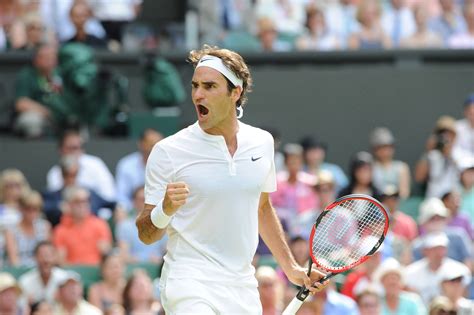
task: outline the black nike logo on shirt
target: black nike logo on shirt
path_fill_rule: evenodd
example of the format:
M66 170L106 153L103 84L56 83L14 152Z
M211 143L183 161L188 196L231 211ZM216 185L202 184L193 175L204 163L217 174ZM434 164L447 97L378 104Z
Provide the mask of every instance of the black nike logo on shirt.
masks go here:
M252 161L256 161L262 158L262 156L254 158L252 155L251 159Z

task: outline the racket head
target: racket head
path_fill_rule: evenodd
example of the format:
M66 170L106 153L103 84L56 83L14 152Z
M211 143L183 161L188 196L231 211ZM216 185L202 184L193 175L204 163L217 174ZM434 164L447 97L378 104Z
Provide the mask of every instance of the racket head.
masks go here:
M389 218L388 213L382 203L370 196L362 194L351 194L339 198L325 208L325 209L319 216L313 226L310 236L309 243L310 255L313 262L320 268L328 272L335 273L343 272L352 268L364 262L379 249L388 231L389 225Z

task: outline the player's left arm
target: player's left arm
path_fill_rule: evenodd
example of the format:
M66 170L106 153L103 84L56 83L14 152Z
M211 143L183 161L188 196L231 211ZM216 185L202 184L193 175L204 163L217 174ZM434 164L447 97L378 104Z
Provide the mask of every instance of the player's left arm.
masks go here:
M303 267L298 265L291 252L287 243L283 229L274 209L271 204L269 193L261 193L259 204L259 232L266 245L268 246L279 265L283 270L290 281L298 285L304 284L312 292L317 292L324 288L327 284L323 285L315 282L324 276L322 273L312 268L311 277L307 277L307 270Z

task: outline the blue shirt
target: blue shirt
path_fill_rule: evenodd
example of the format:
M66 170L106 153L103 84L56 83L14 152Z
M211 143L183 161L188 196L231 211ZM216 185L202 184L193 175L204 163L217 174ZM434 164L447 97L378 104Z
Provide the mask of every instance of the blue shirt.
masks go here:
M358 308L354 300L333 290L327 290L327 298L324 307L324 315L358 315L359 313Z
M432 19L428 22L428 28L442 37L446 44L448 40L452 35L465 32L466 28L466 23L465 25L464 18L459 14L455 14L454 19L454 23L451 24L441 16L436 17Z
M116 177L117 199L118 203L128 211L133 208L132 202L133 198L133 192L139 187L144 185L145 175L145 166L141 152L134 152L120 159L116 168Z
M147 245L140 241L135 223L135 219L129 218L123 221L118 223L115 229L117 241L121 242L125 242L128 246L129 250L129 254L138 260L138 262L150 262L151 257L163 257L165 250L167 239L166 235L160 240L152 244Z
M397 310L393 312L388 308L384 299L382 303L382 315L426 315L427 313L426 309L420 297L414 293L404 292L400 292L399 304Z

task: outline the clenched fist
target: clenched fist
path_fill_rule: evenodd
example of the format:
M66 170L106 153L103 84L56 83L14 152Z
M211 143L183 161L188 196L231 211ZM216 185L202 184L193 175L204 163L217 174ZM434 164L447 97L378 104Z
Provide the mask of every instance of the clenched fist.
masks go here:
M174 183L169 183L167 186L166 191L163 202L163 210L166 215L170 216L174 215L179 208L186 203L186 200L189 194L189 190L187 185L183 182L178 182Z

